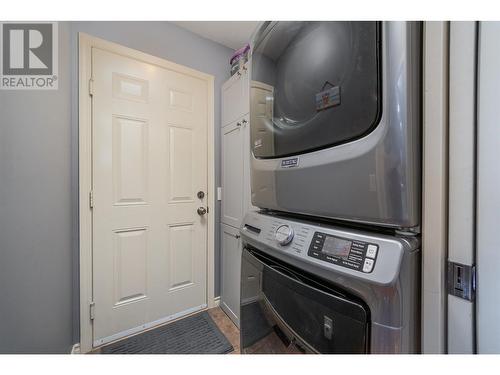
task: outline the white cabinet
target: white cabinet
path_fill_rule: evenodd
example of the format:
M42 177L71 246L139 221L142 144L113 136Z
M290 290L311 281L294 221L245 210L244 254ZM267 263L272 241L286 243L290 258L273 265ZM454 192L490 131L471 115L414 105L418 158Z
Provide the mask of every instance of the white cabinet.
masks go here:
M246 63L243 68L222 85L222 126L225 126L235 121L245 114L249 113L249 74Z
M249 80L249 73L246 66L231 78L222 86L222 142L221 172L222 182L221 223L221 307L238 327L239 325L240 285L241 256L242 250L239 235L239 229L245 214L248 210L253 208L251 204L250 171L250 150L249 95L250 91Z
M240 281L241 259L242 250L239 229L223 224L221 226L221 254L222 262L221 293L221 307L236 325L239 327L240 289Z

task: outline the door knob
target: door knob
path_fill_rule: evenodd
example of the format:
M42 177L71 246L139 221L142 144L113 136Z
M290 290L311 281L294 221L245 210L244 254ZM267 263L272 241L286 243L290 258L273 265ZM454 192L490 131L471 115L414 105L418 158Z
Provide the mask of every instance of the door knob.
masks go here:
M205 195L205 194L203 191L199 191L197 194L197 196L199 199L203 199Z
M206 214L207 213L207 209L204 207L199 207L197 210L198 215L202 216Z

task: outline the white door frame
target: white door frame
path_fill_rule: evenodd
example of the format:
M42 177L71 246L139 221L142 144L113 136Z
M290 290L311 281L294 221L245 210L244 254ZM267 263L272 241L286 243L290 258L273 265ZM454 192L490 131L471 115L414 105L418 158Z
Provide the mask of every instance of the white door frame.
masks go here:
M447 256L447 229L448 176L447 171L448 159L448 76L449 60L448 56L449 38L449 22L427 21L424 23L423 116L423 161L422 166L423 180L422 203L422 232L421 333L421 351L425 354L439 354L446 353L446 316L447 302L446 279L445 275Z
M448 261L470 266L475 265L475 183L476 167L475 163L476 153L476 115L477 27L477 21L451 21L449 32L449 132L448 145L449 149L448 184ZM475 302L447 294L447 354L475 354Z
M83 33L79 33L79 237L80 302L80 342L81 352L85 353L93 350L93 332L91 319L92 285L92 212L90 205L90 194L92 187L92 106L90 92L91 67L92 69L91 51L94 47L138 60L198 78L207 82L208 125L207 134L207 201L208 205L207 246L207 308L215 307L214 292L215 204L214 188L215 180L214 147L215 136L214 127L214 76L194 70L145 53L94 37Z

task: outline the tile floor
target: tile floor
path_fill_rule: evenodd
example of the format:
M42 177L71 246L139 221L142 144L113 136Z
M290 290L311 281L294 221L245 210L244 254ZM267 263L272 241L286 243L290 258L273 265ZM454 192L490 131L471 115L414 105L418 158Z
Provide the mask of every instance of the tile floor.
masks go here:
M226 337L234 348L234 351L228 354L240 354L240 337L239 330L230 319L222 310L220 307L209 309L208 312L218 327L221 331Z

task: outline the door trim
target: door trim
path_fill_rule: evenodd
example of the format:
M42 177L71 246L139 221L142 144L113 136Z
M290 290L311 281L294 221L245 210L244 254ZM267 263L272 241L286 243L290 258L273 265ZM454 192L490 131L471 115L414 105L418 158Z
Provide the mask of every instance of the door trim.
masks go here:
M88 35L84 33L79 33L79 89L78 107L79 125L79 252L80 290L80 344L82 354L93 350L93 330L90 315L90 305L93 299L92 290L92 212L90 206L90 193L92 186L92 109L89 83L91 76L91 48L97 48L135 59L198 78L207 82L207 125L207 200L208 206L207 245L207 259L206 304L208 308L214 307L214 273L215 223L215 197L214 193L215 183L214 146L215 139L214 124L214 76L177 64L168 61L127 47Z

